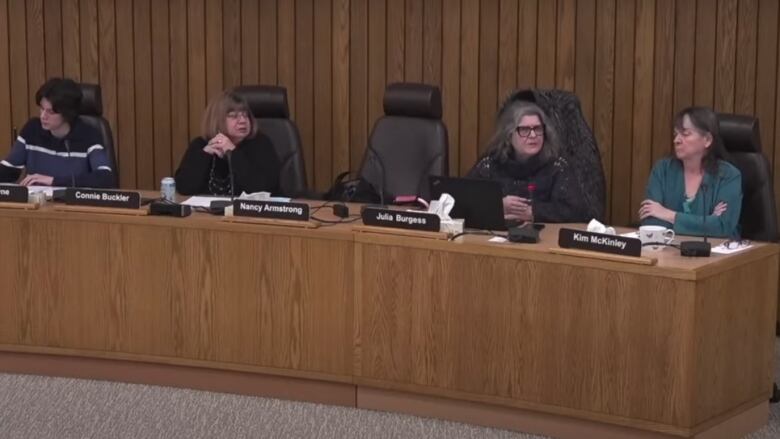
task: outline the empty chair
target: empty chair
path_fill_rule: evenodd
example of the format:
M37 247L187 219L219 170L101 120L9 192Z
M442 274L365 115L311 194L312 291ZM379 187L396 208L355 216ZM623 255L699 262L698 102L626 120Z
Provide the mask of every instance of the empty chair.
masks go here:
M286 88L277 86L257 85L246 85L237 87L233 90L246 100L257 122L260 132L268 136L275 149L281 165L279 186L283 195L291 197L304 195L307 191L307 185L304 161L300 136L298 129L294 122L289 119L289 111Z
M359 173L360 177L372 185L377 192L381 192L386 197L394 197L400 195L418 195L425 199L429 198L428 175L448 175L448 137L446 128L441 120L442 114L441 94L439 88L430 85L409 83L396 83L387 86L384 97L384 116L377 120L370 135Z
M743 238L762 241L774 242L778 240L777 225L777 216L772 177L768 160L763 154L761 150L760 132L758 119L751 116L731 114L718 114L720 133L726 149L729 155L728 160L739 169L742 175L743 198L740 222L741 234Z
M110 125L103 116L101 87L97 84L79 83L83 95L79 112L79 118L82 122L95 128L99 131L102 138L102 144L108 157L115 179L117 185L119 181L119 171L116 158L113 137Z

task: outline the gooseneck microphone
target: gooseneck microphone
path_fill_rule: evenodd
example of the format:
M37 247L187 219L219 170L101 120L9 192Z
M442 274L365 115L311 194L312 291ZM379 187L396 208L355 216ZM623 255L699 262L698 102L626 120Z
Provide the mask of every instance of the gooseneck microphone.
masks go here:
M68 139L64 139L64 145L66 149L67 153L68 161L68 168L70 172L71 180L71 188L75 188L76 187L75 180L75 173L74 175L72 164L70 158L71 160L71 150L70 146L69 141Z
M235 186L233 166L232 159L232 150L226 151L225 155L228 165L229 174L230 188L230 198L233 202L235 198Z
M380 156L375 152L373 148L371 148L372 157L374 157L379 166L380 171L379 190L380 206L385 206L384 194L385 190L385 184L386 170L383 162Z

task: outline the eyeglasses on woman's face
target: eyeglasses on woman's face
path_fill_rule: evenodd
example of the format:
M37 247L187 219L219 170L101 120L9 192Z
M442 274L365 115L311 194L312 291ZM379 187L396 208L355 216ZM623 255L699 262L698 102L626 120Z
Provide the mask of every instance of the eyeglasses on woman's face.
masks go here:
M524 138L530 137L532 132L536 137L542 137L544 134L544 125L524 126L516 126L516 131L519 137Z

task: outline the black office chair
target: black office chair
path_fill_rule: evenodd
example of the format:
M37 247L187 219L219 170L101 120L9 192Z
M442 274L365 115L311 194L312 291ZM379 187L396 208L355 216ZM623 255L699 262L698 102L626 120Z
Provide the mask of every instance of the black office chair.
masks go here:
M82 99L79 112L79 117L80 121L97 129L100 133L102 140L102 145L106 152L111 167L115 177L115 185L118 185L119 179L119 170L116 159L113 136L110 125L103 116L101 87L96 84L81 83Z
M581 208L583 215L590 219L594 218L604 222L606 215L606 180L596 139L582 111L579 99L573 93L562 90L527 89L512 92L505 101L502 108L512 101L517 100L532 102L541 108L558 129L558 133L561 144L561 154L567 161L579 186L582 190L583 202Z
M742 238L760 241L774 242L778 241L777 217L772 174L767 158L762 154L758 119L751 116L732 114L718 114L719 127L722 140L729 155L728 160L741 171L742 176L743 198L740 222Z
M359 172L359 176L373 186L376 191L384 194L386 199L400 195L417 195L425 199L429 199L428 175L448 175L448 137L447 130L441 119L442 115L441 93L438 87L423 84L407 83L396 83L387 86L384 97L384 116L377 120L372 130Z
M307 193L307 185L302 145L298 128L294 122L289 119L289 111L286 88L277 86L257 85L247 85L237 87L233 90L247 101L259 128L259 132L265 135L269 138L275 149L281 165L280 172L280 188L282 195L294 197L303 195Z

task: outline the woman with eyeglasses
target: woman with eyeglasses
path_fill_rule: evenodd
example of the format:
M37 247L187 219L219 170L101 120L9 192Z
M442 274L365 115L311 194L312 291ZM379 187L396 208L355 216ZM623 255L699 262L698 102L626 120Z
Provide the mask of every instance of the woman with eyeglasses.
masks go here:
M211 101L205 111L202 123L202 136L192 140L175 174L177 192L186 195L204 194L225 196L264 191L273 193L278 191L280 164L274 148L267 136L258 132L257 126L247 103L243 98L232 91L225 91ZM231 165L233 177L231 182Z
M535 104L524 101L511 101L499 112L496 130L489 143L486 153L468 173L466 177L493 180L500 182L504 194L503 201L504 216L507 221L564 222L581 222L590 220L581 205L582 197L570 171L567 161L559 154L558 138L554 128L543 111Z
M640 204L639 215L643 225L659 225L674 229L677 234L720 237L733 237L739 234L738 227L742 201L742 188L740 171L725 160L726 152L720 136L717 116L711 109L702 107L689 107L675 115L673 150L669 156L658 161L653 167L646 190L646 199Z

